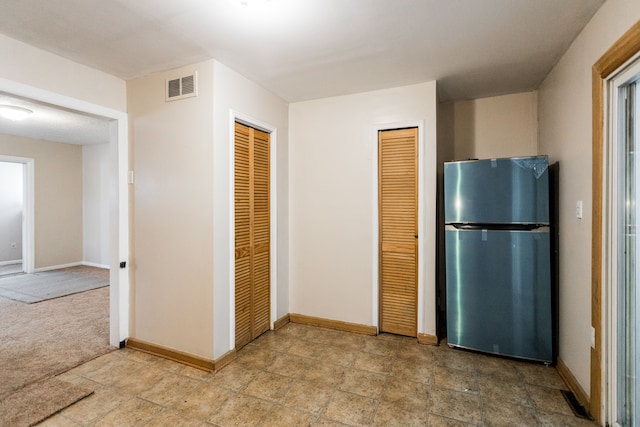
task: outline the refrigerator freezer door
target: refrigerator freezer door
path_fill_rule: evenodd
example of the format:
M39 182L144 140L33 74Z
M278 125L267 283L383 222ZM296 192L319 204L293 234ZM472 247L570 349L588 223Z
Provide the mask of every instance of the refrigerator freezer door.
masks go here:
M460 230L448 226L445 232L447 263L446 269L447 315L447 330L448 344L508 356L541 361L552 362L552 327L550 271L550 235L547 228L541 229L548 231Z
M549 191L548 160L545 156L454 162L444 164L445 223L456 223L508 224L512 223L549 224Z

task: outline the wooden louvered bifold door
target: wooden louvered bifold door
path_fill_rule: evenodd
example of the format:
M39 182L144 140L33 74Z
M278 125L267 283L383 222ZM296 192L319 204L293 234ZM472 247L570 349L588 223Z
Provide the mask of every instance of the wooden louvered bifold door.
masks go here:
M417 336L417 199L418 173L417 128L379 131L379 270L380 290L379 303L380 331L415 337Z
M235 348L239 349L270 328L270 205L269 134L236 122L235 127L235 256Z

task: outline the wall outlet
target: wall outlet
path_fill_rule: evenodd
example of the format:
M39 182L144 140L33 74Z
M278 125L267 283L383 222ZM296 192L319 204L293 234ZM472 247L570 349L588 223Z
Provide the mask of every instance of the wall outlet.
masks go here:
M582 200L578 200L576 203L576 218L581 219L583 218L583 204Z
M16 249L17 248L17 244L16 242L12 242L10 245L11 250L12 249Z

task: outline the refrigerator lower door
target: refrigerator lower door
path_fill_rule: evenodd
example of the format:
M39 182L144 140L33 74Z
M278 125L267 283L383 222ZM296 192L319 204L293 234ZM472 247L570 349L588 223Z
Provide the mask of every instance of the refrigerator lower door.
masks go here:
M513 357L548 362L552 362L552 312L550 262L550 234L547 228L530 231L486 230L461 230L448 225L445 232L446 259L447 340L450 345Z

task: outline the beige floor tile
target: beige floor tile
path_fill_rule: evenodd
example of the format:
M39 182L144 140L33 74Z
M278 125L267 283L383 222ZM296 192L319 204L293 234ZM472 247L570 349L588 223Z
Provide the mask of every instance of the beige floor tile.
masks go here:
M192 417L199 419L207 419L217 412L226 401L236 395L234 391L219 385L209 382L198 387L191 392L175 402L172 406L176 409L192 415Z
M302 378L311 365L318 363L316 361L303 357L287 354L278 354L271 364L267 365L264 369L270 372L294 378Z
M359 353L357 350L351 350L339 347L332 345L325 345L322 353L319 359L326 363L336 364L349 367L353 365Z
M559 389L536 386L528 384L526 387L536 407L540 411L544 411L566 415L573 416L574 414L561 393Z
M75 384L92 386L96 392L46 421L45 426L142 425L260 425L366 426L421 425L453 427L486 426L586 426L595 424L574 416L559 390L566 387L554 368L448 348L420 345L414 339L386 334L375 337L301 325L288 324L279 331L266 333L239 351L237 359L217 373L213 374L130 349L115 351L64 373L60 377Z
M167 374L167 372L153 365L148 365L135 370L133 370L126 375L118 375L111 385L117 387L130 394L137 395L150 389L160 382Z
M362 396L337 390L330 400L323 414L324 417L331 420L354 426L362 426L370 424L372 420L374 412L377 406L375 400Z
M399 359L409 361L415 363L422 363L434 365L436 364L436 359L434 353L437 349L432 346L419 344L414 341L401 341L398 346L398 349L395 356Z
M266 350L259 348L261 347L249 344L238 352L236 362L244 366L249 369L263 369L273 363L276 358L279 354L278 352L271 350Z
M190 366L184 366L175 372L180 375L199 380L203 381L207 381L211 380L214 375L213 372L200 369Z
M526 383L539 386L560 389L566 389L566 386L555 368L555 367L523 362L515 365L520 375Z
M380 402L373 420L373 425L377 427L395 427L418 426L427 426L427 414L426 410L417 410L409 411L399 408L394 404L390 402Z
M144 425L159 414L164 409L160 406L139 398L133 398L118 406L103 417L96 421L93 425L99 427L105 427L109 426L118 427Z
M422 383L393 378L389 378L385 386L381 396L381 401L385 402L392 403L399 409L405 411L426 411L430 406L430 391L431 387Z
M55 377L61 380L69 383L83 387L94 390L98 388L102 387L102 385L94 381L84 377L76 375L72 370L70 370Z
M429 427L467 427L476 426L480 424L467 423L451 418L441 416L434 414L429 414L428 423Z
M497 403L512 403L524 406L533 406L528 392L524 383L522 382L505 381L498 378L485 375L479 375L478 380L481 398L484 404Z
M218 412L213 415L208 421L213 424L221 427L234 426L256 426L264 418L274 405L271 403L253 397L242 395L238 395L231 398L225 402Z
M171 409L162 411L157 417L144 422L144 427L164 427L168 426L175 427L198 427L204 425L204 421L193 417L193 414L186 412Z
M191 378L167 372L161 380L145 391L139 394L139 396L151 402L164 406L168 406L173 404L183 398L197 387L202 384L202 382Z
M441 346L440 351L436 352L436 365L453 369L466 370L472 372L476 371L476 365L478 358L480 355L462 350L449 348L446 346Z
M130 376L135 374L145 368L145 365L128 359L123 357L114 357L105 361L100 368L82 374L83 376L101 384L111 385Z
M534 410L530 407L506 403L501 404L496 402L491 404L483 404L483 410L485 418L485 423L487 427L536 427L538 423Z
M248 395L262 399L272 401L279 401L284 396L291 386L292 382L292 378L268 372L260 372L242 391L242 393Z
M570 427L591 427L598 426L596 422L570 415L566 415L542 411L538 411L539 427L553 427L557 426Z
M325 386L320 384L302 380L295 380L283 398L280 403L285 406L297 409L315 414L319 414L326 406L333 392L332 386Z
M82 425L68 418L67 418L60 414L56 414L48 418L42 422L37 425L40 427L79 427Z
M278 405L271 410L261 425L261 427L272 427L295 426L297 427L312 426L318 416L309 413Z
M348 427L348 425L343 423L338 422L333 420L330 420L326 418L320 417L316 423L315 422L314 427Z
M303 374L302 379L323 385L335 387L341 382L344 375L345 370L348 369L343 366L317 361L312 364Z
M269 350L277 352L286 352L290 346L294 344L298 339L289 335L285 334L281 334L280 331L268 331L256 339L251 344L263 350Z
M521 377L516 368L516 363L511 360L489 356L479 356L480 358L476 365L477 371L479 374L506 381L520 381Z
M432 387L432 400L430 412L434 414L455 419L459 421L475 424L480 424L482 421L482 411L479 396L473 393L460 392L436 387Z
M381 395L387 379L386 375L355 369L348 369L345 373L341 382L338 387L340 390L372 398L377 398Z
M319 359L324 349L324 345L320 343L310 341L302 340L298 340L290 346L287 352L290 354L303 357L315 359Z
M330 329L320 328L309 328L304 338L309 341L321 344L328 344L332 342L336 335L343 332L335 331Z
M478 382L475 373L468 371L453 369L442 366L436 366L434 373L434 386L462 392L471 392L476 393L479 391Z
M91 422L100 418L112 410L135 397L112 387L101 387L95 389L93 394L85 398L63 410L62 414L68 418L78 422Z
M395 357L399 347L399 342L395 340L387 339L381 337L383 336L366 336L364 340L364 344L361 350L362 351L379 355L386 356Z
M358 334L345 333L337 334L329 344L342 348L350 350L359 351L361 350L364 344L365 336Z
M420 361L412 361L405 359L396 359L393 365L390 375L395 378L404 380L421 382L429 385L433 383L433 379L435 366L429 362L428 363Z
M245 387L261 370L249 368L244 365L234 361L215 374L211 380L211 383L220 385L235 391L238 391Z
M387 374L391 372L393 365L394 360L392 357L363 352L358 354L358 355L354 363L355 368L371 372Z

